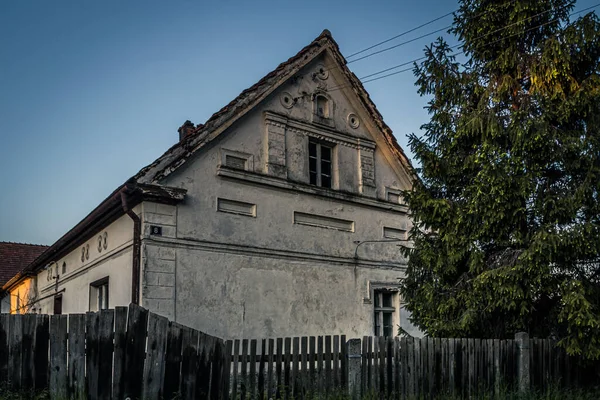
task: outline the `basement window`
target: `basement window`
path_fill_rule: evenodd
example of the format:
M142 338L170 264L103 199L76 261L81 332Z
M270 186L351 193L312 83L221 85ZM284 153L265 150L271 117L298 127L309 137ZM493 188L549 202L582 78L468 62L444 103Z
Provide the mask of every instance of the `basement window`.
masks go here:
M394 324L396 309L395 305L396 301L397 293L389 290L374 290L374 326L375 328L374 332L375 336L394 337Z
M109 278L105 277L90 284L90 311L97 311L104 310L109 308Z
M310 184L322 187L331 188L332 186L332 158L333 148L329 146L313 140L309 140L309 166Z

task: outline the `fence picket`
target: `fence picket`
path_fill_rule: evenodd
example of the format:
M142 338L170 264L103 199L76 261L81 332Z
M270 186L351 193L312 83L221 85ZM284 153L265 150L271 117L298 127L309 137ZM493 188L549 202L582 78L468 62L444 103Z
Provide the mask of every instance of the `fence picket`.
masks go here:
M250 342L250 346L249 369L249 387L250 399L256 399L256 366L257 340L253 338Z
M299 393L299 374L300 340L299 336L292 339L292 364L291 383L292 389L291 393L293 398L297 398Z
M128 307L115 307L114 349L114 359L113 382L113 399L119 399L124 398L125 388L125 373L126 351L127 340L126 333L127 325Z
M113 343L114 321L114 310L103 310L100 312L99 325L99 332L98 343L99 355L98 378L98 398L110 400L112 395L113 353L114 347Z
M67 315L54 315L50 317L50 374L49 378L50 384L50 395L52 399L63 399L67 398L67 345ZM11 322L11 333L13 326Z
M48 389L48 369L49 365L48 361L49 347L49 315L36 315L37 321L35 335L35 340L34 361L35 365L34 380L34 389L39 390Z
M248 387L248 376L247 372L248 362L248 339L243 339L242 342L241 363L240 384L240 395L241 400L243 400L247 397Z
M265 398L270 399L276 392L276 390L273 390L274 380L273 374L274 372L275 350L275 339L268 339L268 356L267 373L266 394Z
M329 393L331 391L332 373L332 336L328 335L324 337L325 344L324 363L324 369L325 373L324 378L325 389L325 393Z
M21 366L22 358L22 346L23 324L23 315L17 315L19 314L13 316L10 323L9 346L9 358L8 362L9 366L8 371L11 387L16 390L21 387L21 374L22 370Z
M149 313L148 318L148 340L147 351L144 369L144 399L159 399L163 398L163 388L165 368L165 352L168 333L169 322L166 318L153 313Z
M147 327L148 311L135 304L130 304L128 310L128 314L126 338L126 350L125 369L126 375L124 381L124 388L125 396L134 399L142 397L142 386L145 355L145 340L140 340L140 338L145 338L147 334Z
M340 338L338 334L333 337L333 349L332 347L333 352L332 356L333 376L333 384L334 390L339 390L340 386L340 375L339 360L339 356Z
M308 373L309 369L308 364L308 337L301 337L301 362L300 373L301 377L300 381L301 389L301 394L303 397L306 396L309 379Z
M9 376L9 366L8 368L9 360L9 338L10 334L9 329L9 324L11 320L9 314L0 314L0 384L4 384L8 382Z
M317 389L316 383L316 376L317 372L316 367L316 337L310 335L309 340L309 389L308 389L310 393L314 393Z
M166 355L164 367L163 395L165 399L173 399L179 391L180 387L180 378L182 346L182 326L174 322L170 322L168 328L166 347ZM116 342L115 340L115 361L116 359Z
M68 322L68 375L69 387L68 389L69 397L73 399L86 399L85 361L86 357L85 338L86 318L85 314L70 314Z
M285 347L284 360L284 388L285 398L289 400L291 393L291 381L290 383L291 369L291 338L287 336L284 340Z
M232 387L231 396L233 400L237 399L239 395L238 384L239 380L238 379L238 375L239 367L238 369L240 350L240 339L234 340L233 355L232 379Z
M282 370L283 366L283 338L277 338L277 343L276 366L276 398L281 398L282 394L283 384L284 386Z
M196 395L196 390L198 363L197 351L198 351L199 332L193 329L186 327L182 328L182 351L181 374L181 387L180 391L183 399L195 399Z
M343 393L348 393L348 369L347 365L348 359L347 355L346 336L342 335L340 339L340 367L341 375L340 384Z
M24 314L23 325L22 348L21 377L22 381L21 383L22 387L33 388L34 384L34 359L33 354L36 323L37 322L35 314Z
M258 385L258 396L261 400L265 398L265 364L267 355L267 343L266 339L262 339L261 344L261 353L259 361Z
M86 386L88 399L98 399L98 379L99 357L99 313L93 312L88 312L86 315Z

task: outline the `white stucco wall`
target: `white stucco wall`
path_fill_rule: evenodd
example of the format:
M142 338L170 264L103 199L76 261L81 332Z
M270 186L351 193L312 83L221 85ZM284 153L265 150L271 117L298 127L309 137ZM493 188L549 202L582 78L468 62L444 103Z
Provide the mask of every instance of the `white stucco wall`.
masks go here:
M299 127L312 123L313 106L309 95L301 99L290 109L283 106L281 95L285 92L295 97L303 92L312 93L319 86L337 87L340 83L332 72L326 81L305 78L298 83L284 85L173 174L160 183L187 189L185 201L176 206L143 205L144 239L142 305L179 322L224 338L338 334L356 336L373 334L373 306L370 292L374 284L397 284L403 275L405 263L396 242L364 243L356 250L359 242L384 240L383 227L406 229L411 225L405 208L386 202L386 189L408 189L406 175L390 164L390 156L369 119L355 99L348 99L342 90L329 92L334 104L334 129L323 129L338 135L346 135L350 143L374 143L375 184L373 188L365 188L359 148L339 142L333 144L337 174L333 190L310 188L308 174L308 137L301 129L281 128L284 133L286 179L272 174L267 164L270 132L265 123L265 112L281 116ZM347 231L294 223L295 211L310 216L328 217L351 222L353 227ZM224 174L218 167L227 151L249 155L248 173ZM246 215L218 211L218 199L246 203L254 211ZM414 332L400 309L400 299L397 295L395 324ZM347 126L347 114L354 113L362 120L358 130ZM149 225L163 226L163 236L150 235ZM321 59L309 66L302 76L310 76L309 70L328 61Z
M90 311L90 284L105 277L109 277L109 307L126 306L131 302L131 286L133 223L129 216L124 215L96 234L91 238L70 253L51 264L51 268L39 273L37 278L38 294L39 301L37 305L38 312L52 314L54 310L54 297L57 293L62 295L62 310L63 314L74 313L80 313ZM63 263L66 263L66 272L62 273ZM86 249L87 253L82 257L82 249ZM104 248L104 237L106 233L106 248ZM140 212L140 206L133 211ZM102 243L99 251L99 242Z

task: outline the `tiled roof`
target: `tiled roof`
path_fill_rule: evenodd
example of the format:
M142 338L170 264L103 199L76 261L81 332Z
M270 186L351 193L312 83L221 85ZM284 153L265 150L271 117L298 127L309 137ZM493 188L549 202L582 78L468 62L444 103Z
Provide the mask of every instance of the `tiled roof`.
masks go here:
M47 246L21 243L5 242L0 242L0 287L3 285L19 272L21 271L31 263L42 253L49 247Z

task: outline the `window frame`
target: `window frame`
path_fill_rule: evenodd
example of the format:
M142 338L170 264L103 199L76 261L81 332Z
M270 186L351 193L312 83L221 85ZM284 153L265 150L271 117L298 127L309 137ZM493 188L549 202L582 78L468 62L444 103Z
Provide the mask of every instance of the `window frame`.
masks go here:
M108 276L90 283L90 290L89 307L90 311L99 311L109 309L110 290L109 289L109 278ZM92 304L94 304L94 309L92 309Z
M392 337L396 336L394 332L394 325L397 309L395 306L396 301L397 291L386 289L374 289L373 294L374 329L374 336L386 336L386 327L390 329L391 334L387 337ZM384 305L384 295L389 295L390 297L391 306ZM390 325L384 325L384 315L390 315Z
M333 174L334 170L334 151L335 145L334 143L317 140L313 138L309 138L308 143L308 163L309 183L312 185L333 190L334 184ZM329 149L329 160L323 160L323 148ZM329 175L323 173L323 163L329 163ZM314 172L311 168L311 159L315 159L316 170ZM327 186L323 185L323 176L329 178L329 185ZM313 157L311 150L311 145L315 144L315 154ZM313 174L315 174L315 180L313 183Z

